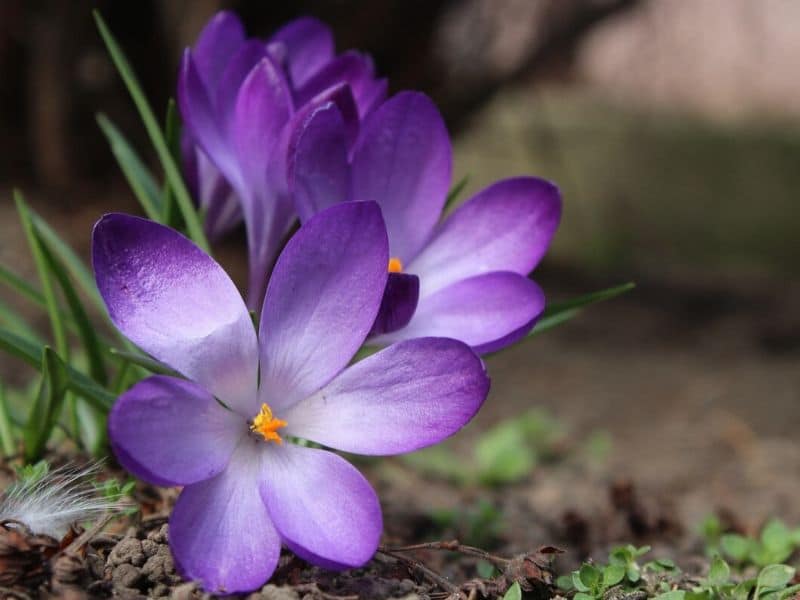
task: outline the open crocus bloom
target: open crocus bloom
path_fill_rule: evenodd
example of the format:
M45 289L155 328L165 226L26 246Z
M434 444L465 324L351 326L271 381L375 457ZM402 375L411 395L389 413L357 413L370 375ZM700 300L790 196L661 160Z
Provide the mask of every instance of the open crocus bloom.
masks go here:
M371 455L388 455L412 451L441 441L469 422L484 400L490 386L481 361L465 344L452 339L426 338L399 343L347 367L374 322L387 278L388 243L379 208L373 203L348 203L326 209L303 225L287 244L275 266L265 298L258 337L241 296L219 264L174 230L139 218L116 214L103 217L93 233L93 259L97 283L114 324L137 345L187 378L152 375L121 396L109 416L109 436L117 458L132 474L157 485L184 486L170 519L169 540L177 566L186 578L199 581L211 593L255 590L270 577L278 561L281 543L309 562L331 569L363 565L375 552L382 529L381 509L373 489L356 469L335 453L292 443L302 438L341 451Z
M386 94L386 81L375 77L373 63L368 56L352 51L336 55L331 30L315 19L304 17L288 23L267 41L246 37L241 21L231 12L220 12L213 17L202 31L193 49L187 49L183 58L178 88L178 102L184 122L182 145L185 172L191 189L205 213L206 231L216 239L244 219L248 234L250 273L249 308L260 308L269 269L294 218L294 210L287 198L285 175L285 140L283 133L292 116L318 103L332 99L339 104L349 120L355 123L383 100Z
M388 231L390 251L389 276L385 297L370 342L378 345L424 336L442 336L463 340L480 353L495 351L526 335L544 308L544 297L539 287L527 277L544 255L558 226L561 210L560 194L554 184L531 176L501 180L470 198L443 222L439 223L451 180L452 149L445 125L435 105L422 93L402 92L385 102L363 121L354 145L349 144L346 119L337 105L331 101L313 109L296 127L291 136L288 167L290 189L302 222L329 205L344 201L373 200L380 204Z

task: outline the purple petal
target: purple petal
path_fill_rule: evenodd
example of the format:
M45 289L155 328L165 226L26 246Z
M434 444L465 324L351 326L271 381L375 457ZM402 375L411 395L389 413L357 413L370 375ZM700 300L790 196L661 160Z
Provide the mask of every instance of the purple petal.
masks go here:
M169 521L169 542L178 569L185 579L199 581L206 591L219 594L251 591L263 585L273 573L280 555L280 541L259 491L259 481L261 477L261 457L264 452L263 443L245 437L235 452L227 469L215 478L188 486L180 494Z
M367 82L359 89L359 93L357 99L360 115L362 119L371 113L383 103L388 95L388 80L383 78L377 79Z
M209 90L215 90L228 62L245 41L245 33L242 23L236 15L229 11L220 11L213 16L202 30L194 47L193 54L197 67L202 78Z
M286 83L280 72L269 59L264 58L252 68L241 86L236 101L230 133L247 187L253 189L256 194L262 193L267 183L268 167L281 138L283 129L288 122L292 111L291 100Z
M313 98L298 110L294 117L296 120L292 130L297 129L297 124L306 120L310 114L324 105L331 103L335 104L343 120L346 134L348 150L352 148L358 135L361 125L358 108L351 89L347 83L340 83L325 90Z
M156 485L168 486L192 484L215 476L225 468L239 440L247 431L246 422L241 416L222 407L209 392L192 382L166 376L152 376L138 383L119 398L109 415L108 425L109 435L114 452L122 465L137 477Z
M315 214L328 206L350 199L350 171L347 154L348 149L347 138L344 120L338 108L332 101L313 111L294 131L289 147L288 179L291 192L301 222L305 222Z
M411 275L403 273L389 273L380 308L374 324L369 334L371 336L392 332L407 325L413 315L417 305L419 296L419 278L415 275Z
M296 106L302 106L326 89L342 83L348 84L359 107L359 113L364 114L362 110L362 103L372 101L376 93L376 86L380 87L374 76L374 67L372 61L368 56L355 51L349 51L341 54L329 62L313 77L297 90L296 97Z
M260 307L269 271L291 221L293 213L286 182L285 160L286 142L284 131L291 114L291 99L284 78L270 60L264 58L249 74L240 88L230 132L242 176L242 185L237 190L241 200L248 235L250 283L248 293L248 303L251 308Z
M217 171L217 177L214 181L214 185L210 189L208 198L205 199L206 209L204 225L208 235L212 241L217 241L232 230L242 222L242 212L239 198L221 174Z
M407 268L421 277L422 296L427 296L457 281L491 271L510 271L525 275L531 272L547 250L560 220L561 204L559 191L552 183L534 177L520 177L500 181L484 189L460 207L446 220L420 254Z
M374 200L380 204L389 234L391 257L397 257L405 264L409 264L430 235L441 213L450 183L452 154L448 135L442 119L435 106L425 95L414 92L403 92L388 100L364 122L360 138L354 147L352 182L354 200Z
M400 340L429 336L438 336L458 339L470 345L478 353L493 352L523 337L532 327L545 306L544 296L538 285L523 275L509 272L493 272L463 280L449 286L429 296L420 298L415 314L405 328L373 339L374 343L381 345Z
M239 175L238 169L208 90L199 74L191 52L187 48L182 60L177 93L178 104L185 129L191 137L211 159L219 170L232 182L237 182Z
M285 408L319 389L344 368L361 345L374 322L381 300L387 277L388 252L385 228L377 205L373 203L347 202L330 207L308 220L290 240L281 254L270 279L260 322L262 400L275 408Z
M489 381L481 360L464 344L453 339L437 338L421 338L398 343L353 365L317 393L294 406L283 418L288 422L287 433L301 437L347 452L371 455L387 455L408 452L437 443L461 429L477 412L488 393Z
M376 551L382 530L382 519L380 506L374 490L358 470L340 457L330 452L287 444L264 453L264 468L261 492L271 517L284 543L300 557L321 567L335 569L361 566L370 560Z
M311 17L301 17L286 24L270 38L270 43L281 43L285 48L287 64L293 86L296 88L302 85L334 57L334 39L330 28L320 21Z
M219 239L239 224L242 219L242 214L238 196L221 173L200 148L189 139L183 151L184 161L184 170L193 195L197 200L201 209L205 214L204 224L207 235L214 241Z
M228 132L231 125L236 104L240 90L245 80L260 62L267 59L267 52L263 43L258 40L250 40L241 46L237 53L233 56L221 77L220 83L213 96L217 113L217 118L223 131Z
M258 360L256 335L248 312L234 284L218 264L190 241L175 231L145 219L119 214L111 214L103 217L95 226L93 234L93 261L97 286L107 306L112 321L123 334L148 353L201 385L234 409L246 408L248 418L256 391Z

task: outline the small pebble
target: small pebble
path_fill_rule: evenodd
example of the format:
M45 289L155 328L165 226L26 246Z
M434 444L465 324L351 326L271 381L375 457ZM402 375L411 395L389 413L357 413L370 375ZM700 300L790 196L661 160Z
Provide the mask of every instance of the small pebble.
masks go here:
M134 537L126 537L119 542L109 554L107 564L111 566L116 566L126 564L137 566L141 566L145 560L145 556L142 549L142 545L140 541Z
M141 570L130 564L120 564L112 571L112 580L115 590L121 588L135 588L141 581L143 576Z

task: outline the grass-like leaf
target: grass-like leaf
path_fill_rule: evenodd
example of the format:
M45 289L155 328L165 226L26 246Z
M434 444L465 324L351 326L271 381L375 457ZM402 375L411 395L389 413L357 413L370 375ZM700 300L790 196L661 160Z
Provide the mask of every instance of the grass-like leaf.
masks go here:
M40 457L56 423L67 391L67 383L68 377L65 364L51 348L45 347L43 353L41 369L42 378L39 389L23 429L24 449L24 455L27 462L33 462Z
M110 348L110 352L113 356L117 356L125 362L130 364L139 366L152 373L181 377L178 373L162 363L141 353L113 348Z
M96 331L89 318L77 293L59 261L55 256L48 244L40 240L42 251L52 274L58 282L71 312L89 361L89 372L94 380L103 385L107 383L108 378L104 363L102 347Z
M49 267L39 239L36 233L31 214L20 191L15 189L14 196L19 216L36 268L41 284L45 304L50 321L55 347L58 353L64 356L68 356L68 343L65 324L62 318L52 281Z
M74 279L82 291L100 311L104 311L105 306L97 289L94 277L90 269L83 260L66 241L61 238L49 224L34 211L30 210L33 223L38 234L43 242L47 244L52 252L59 257L60 262Z
M117 397L82 373L71 367L67 366L66 370L68 375L67 385L69 389L86 400L99 410L107 413ZM44 349L41 345L21 337L5 329L0 329L0 349L18 357L37 369L41 369L43 359Z
M12 331L26 338L36 342L41 343L42 341L39 335L26 321L19 313L0 299L0 323Z
M458 199L469 181L469 175L465 175L452 187L448 193L442 213L447 212L454 204Z
M614 298L636 287L633 282L623 284L554 304L546 308L544 313L530 333L529 337L540 334L561 324L572 319L580 313L581 309L589 305Z
M190 195L179 169L151 107L148 102L129 62L98 11L93 12L98 29L112 59L130 94L156 151L185 222L189 236L193 241L205 251L209 251L209 245Z
M167 106L164 129L164 134L168 148L172 154L174 160L179 164L181 159L180 136L181 126L180 119L174 99L170 99ZM164 184L162 194L162 212L161 216L162 222L170 226L174 227L179 225L180 213L176 198L175 193L168 179Z
M0 445L5 456L9 457L15 454L16 450L16 438L11 421L3 384L0 381Z
M27 283L23 278L16 274L6 267L0 264L0 282L6 285L27 299L43 307L45 306L45 300L41 293L33 286Z
M99 113L96 117L99 126L109 143L112 151L127 181L148 218L158 222L164 223L162 216L163 210L161 199L157 184L153 176L130 144L112 122L104 114Z

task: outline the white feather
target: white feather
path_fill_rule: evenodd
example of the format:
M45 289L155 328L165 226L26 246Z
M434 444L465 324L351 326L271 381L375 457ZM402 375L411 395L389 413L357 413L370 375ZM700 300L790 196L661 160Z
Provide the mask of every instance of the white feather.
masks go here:
M103 497L91 483L92 477L99 471L99 465L95 463L82 468L67 465L48 473L42 477L31 481L22 480L9 486L0 502L0 520L15 520L25 524L33 533L49 535L60 540L69 529L70 525L92 520L109 511L119 508L120 503Z

